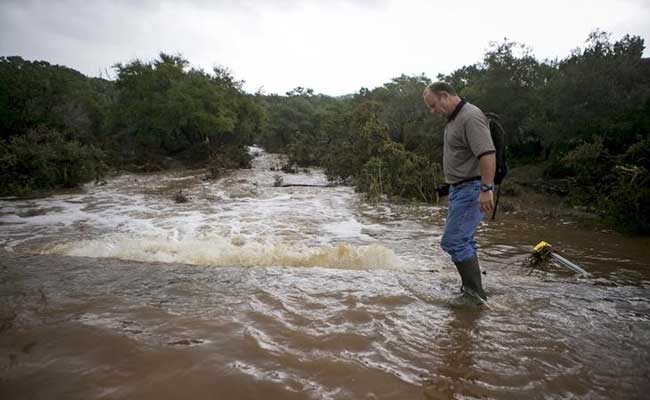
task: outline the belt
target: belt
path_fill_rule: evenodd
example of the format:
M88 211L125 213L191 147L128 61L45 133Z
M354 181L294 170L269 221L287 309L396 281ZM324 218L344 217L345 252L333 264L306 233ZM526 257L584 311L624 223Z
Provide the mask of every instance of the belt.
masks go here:
M454 186L457 186L461 184L474 181L481 180L481 176L476 176L470 178L464 179L458 182L451 184L452 188Z

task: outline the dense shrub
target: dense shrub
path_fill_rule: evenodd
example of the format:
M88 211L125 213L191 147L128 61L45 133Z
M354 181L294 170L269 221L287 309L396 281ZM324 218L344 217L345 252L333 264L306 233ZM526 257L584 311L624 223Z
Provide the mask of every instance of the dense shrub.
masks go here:
M117 79L112 81L87 77L75 70L41 61L28 61L18 57L0 57L0 158L1 193L18 194L40 189L75 186L103 174L108 162L113 168L140 171L154 171L182 166L203 167L209 162L215 168L244 168L251 162L246 147L261 127L265 110L240 88L242 83L234 79L226 69L215 67L211 74L192 68L183 57L161 53L158 59L147 63L139 60L116 65Z
M105 173L106 167L102 160L103 155L101 151L92 145L85 145L73 137L69 137L53 129L41 127L30 130L26 135L14 136L5 142L0 141L0 163L3 167L0 171L0 194L24 194L36 190L48 189L58 187L73 187L89 180L102 177Z
M627 151L619 157L617 165L612 168L617 179L611 190L601 203L601 208L607 217L619 227L625 230L646 234L650 233L650 139L645 139L629 147Z
M624 230L644 234L650 234L650 172L646 169L642 167L621 169L618 183L614 186L612 191L607 195L601 203L601 206L605 216L609 219L618 227Z

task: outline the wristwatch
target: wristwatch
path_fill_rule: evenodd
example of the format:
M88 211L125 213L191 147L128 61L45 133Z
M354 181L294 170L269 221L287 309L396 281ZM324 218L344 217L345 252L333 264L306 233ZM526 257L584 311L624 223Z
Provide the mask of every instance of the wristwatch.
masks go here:
M480 188L481 192L486 192L495 190L494 189L494 184L481 184Z

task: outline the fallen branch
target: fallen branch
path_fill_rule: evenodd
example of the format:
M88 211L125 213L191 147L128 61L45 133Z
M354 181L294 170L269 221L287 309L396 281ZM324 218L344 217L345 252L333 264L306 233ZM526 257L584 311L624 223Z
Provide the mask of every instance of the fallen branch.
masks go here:
M282 187L335 187L335 185L328 184L326 185L305 184L283 184L279 186Z

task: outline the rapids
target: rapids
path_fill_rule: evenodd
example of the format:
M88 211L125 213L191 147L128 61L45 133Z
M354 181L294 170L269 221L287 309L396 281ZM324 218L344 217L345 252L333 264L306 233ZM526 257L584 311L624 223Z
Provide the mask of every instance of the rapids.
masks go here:
M278 157L255 147L253 169L237 171L218 181L203 180L203 170L120 176L103 185L88 184L81 190L33 200L0 199L0 399L65 399L144 398L303 399L591 398L644 398L650 386L650 241L605 231L585 230L573 221L502 213L496 222L482 224L478 234L491 309L471 307L459 294L455 269L438 245L446 212L445 206L366 201L350 187L328 187L324 174L317 168L293 175L271 170ZM533 272L522 265L533 244L545 239L594 275L583 279L560 269ZM318 185L314 187L275 187L276 174L287 184ZM173 196L181 189L190 201L176 204Z

